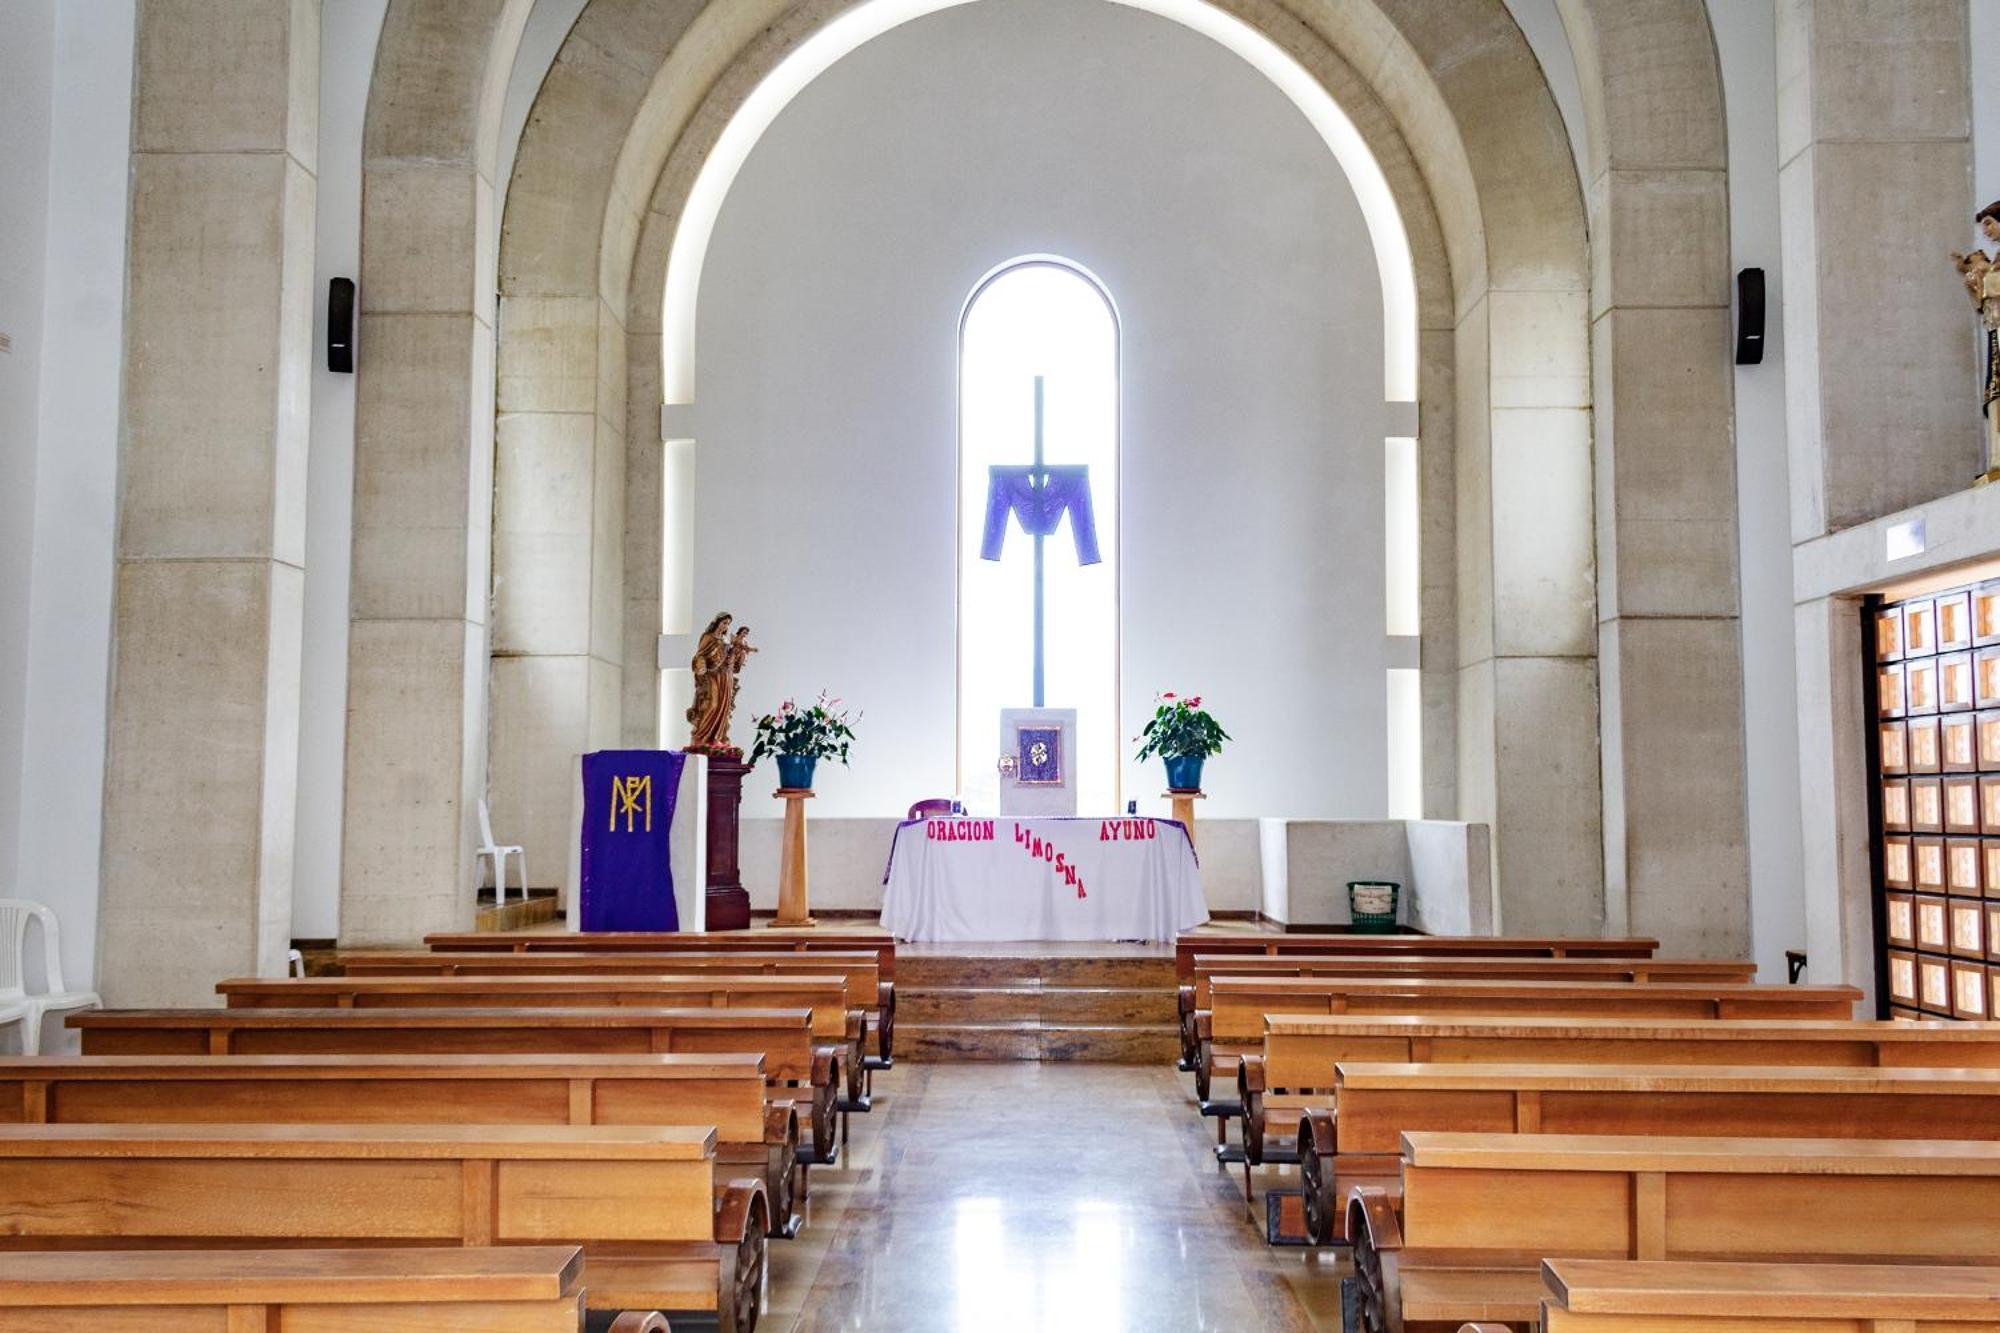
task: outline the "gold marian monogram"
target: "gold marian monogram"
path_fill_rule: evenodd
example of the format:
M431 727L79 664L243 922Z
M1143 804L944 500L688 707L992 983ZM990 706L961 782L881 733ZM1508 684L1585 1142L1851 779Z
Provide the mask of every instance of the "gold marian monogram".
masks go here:
M612 781L610 831L617 831L618 821L622 814L626 822L626 832L633 832L635 822L643 817L645 831L651 832L652 794L650 776L635 776L627 778L614 777Z

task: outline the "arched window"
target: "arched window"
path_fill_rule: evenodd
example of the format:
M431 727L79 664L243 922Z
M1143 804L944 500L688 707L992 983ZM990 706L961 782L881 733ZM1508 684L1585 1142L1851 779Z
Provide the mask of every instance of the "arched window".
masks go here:
M1076 754L1068 759L1081 811L1117 809L1120 760L1119 679L1119 333L1116 312L1104 288L1080 267L1060 259L1035 257L1004 264L975 287L960 320L960 530L958 560L959 755L961 792L975 810L997 808L1001 708L1039 706L1077 709ZM1021 511L1036 509L1061 518L1039 539L1024 529Z

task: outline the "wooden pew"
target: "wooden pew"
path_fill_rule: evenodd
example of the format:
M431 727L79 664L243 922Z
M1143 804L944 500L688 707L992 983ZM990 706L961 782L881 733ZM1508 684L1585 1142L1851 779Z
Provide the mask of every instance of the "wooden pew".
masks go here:
M1659 982L1675 981L1752 983L1757 970L1754 961L1658 960L1643 958L1563 958L1400 955L1384 957L1282 955L1273 957L1199 954L1193 958L1192 980L1179 986L1178 997L1185 1069L1192 1069L1198 1014L1212 1009L1211 980L1216 975L1280 978L1377 977L1470 978L1474 979Z
M581 932L546 930L436 933L425 936L424 945L433 951L518 952L553 950L665 952L669 951L722 952L751 951L843 952L865 950L876 952L883 977L893 979L896 943L893 934L880 928L838 929L823 926L811 928L760 928L739 932Z
M2000 1069L1821 1069L1729 1066L1696 1068L1620 1065L1342 1064L1338 1067L1331 1103L1302 1113L1298 1128L1304 1211L1312 1240L1322 1244L1338 1241L1339 1201L1364 1184L1396 1193L1401 1137L1406 1131L1854 1139L1932 1138L2000 1141Z
M1862 993L1846 985L1757 986L1730 983L1497 981L1459 979L1275 978L1216 976L1211 978L1212 1010L1197 1026L1196 1094L1208 1102L1214 1074L1233 1079L1240 1056L1261 1049L1266 1013L1373 1014L1638 1017L1703 1020L1738 1018L1849 1018Z
M439 975L500 975L633 973L640 974L723 973L775 975L839 974L847 978L849 1002L865 1009L876 1038L870 1067L883 1068L893 1065L894 986L882 970L880 950L812 951L588 951L581 949L518 951L348 951L336 955L336 963L347 976Z
M1272 1130L1289 1134L1304 1107L1322 1104L1334 1087L1335 1066L1341 1061L1404 1062L1891 1067L1942 1066L2000 1068L2000 1024L1858 1020L1679 1020L1567 1017L1314 1016L1267 1014L1263 1050L1243 1056L1237 1074L1246 1159L1254 1166L1265 1160ZM1269 1160L1297 1160L1282 1151Z
M875 1015L878 1054L870 1059L873 1068L887 1067L892 1055L882 1023L886 1019L892 1027L894 1010L895 938L880 928L842 929L818 928L771 928L719 933L531 931L442 933L425 936L426 947L438 952L536 952L544 950L606 952L756 952L786 950L803 953L869 951L876 953L883 986Z
M240 1248L303 1242L322 1247L407 1247L582 1244L586 1303L591 1310L666 1310L716 1314L724 1331L753 1329L763 1281L766 1201L760 1180L732 1180L716 1203L712 1130L674 1127L519 1127L292 1125L42 1125L0 1125L0 1250Z
M1921 1330L1936 1333L1960 1327L1967 1333L1989 1333L2000 1320L2000 1269L1927 1265L1746 1263L1549 1259L1542 1262L1542 1326L1546 1333L1658 1333L1662 1328L1717 1324L1742 1333L1826 1333L1830 1330Z
M142 1328L169 1333L223 1333L227 1330L309 1330L419 1328L440 1333L579 1333L583 1322L583 1257L575 1246L507 1246L467 1248L36 1252L0 1254L0 1333L78 1333ZM666 1329L657 1313L626 1321L619 1333Z
M519 1009L385 1009L190 1009L81 1011L67 1016L66 1023L79 1032L83 1055L454 1055L553 1054L579 1057L601 1054L712 1054L743 1052L762 1054L769 1098L797 1104L809 1138L798 1150L801 1163L826 1165L837 1159L836 1109L841 1068L838 1053L813 1043L805 1010L570 1008L538 1009L528 1021Z
M1356 1274L1351 1299L1366 1333L1456 1329L1462 1322L1485 1320L1525 1327L1540 1313L1539 1264L1544 1257L1679 1260L1881 1261L1976 1265L1990 1262L2000 1239L2000 1144L1945 1141L1608 1137L1410 1133L1403 1138L1401 1208L1383 1191L1362 1187L1346 1201Z
M1644 937L1602 938L1586 937L1378 935L1347 933L1217 933L1197 931L1180 934L1176 941L1177 976L1184 982L1193 979L1193 959L1198 955L1241 955L1274 957L1292 954L1384 957L1402 954L1433 956L1461 954L1473 956L1645 958L1657 952L1658 940Z
M863 1038L862 1014L849 1004L845 979L822 973L805 975L591 975L239 978L220 981L215 988L230 1008L296 1008L324 1006L352 1009L383 1007L600 1007L623 1006L734 1009L808 1008L815 1039L842 1047L841 1066L849 1073L842 1110L869 1111L860 1061Z
M707 1055L478 1055L108 1056L0 1058L0 1123L266 1123L713 1126L717 1137L716 1159L725 1176L756 1175L764 1181L773 1235L795 1235L800 1221L792 1182L798 1147L798 1117L790 1102L767 1102L761 1054L728 1053Z

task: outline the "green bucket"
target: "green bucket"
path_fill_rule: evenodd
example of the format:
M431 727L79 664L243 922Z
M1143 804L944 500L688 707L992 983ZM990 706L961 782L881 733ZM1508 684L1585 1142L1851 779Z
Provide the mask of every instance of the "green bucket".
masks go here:
M1357 880L1347 882L1352 929L1357 933L1378 934L1392 934L1397 932L1400 884L1392 881Z

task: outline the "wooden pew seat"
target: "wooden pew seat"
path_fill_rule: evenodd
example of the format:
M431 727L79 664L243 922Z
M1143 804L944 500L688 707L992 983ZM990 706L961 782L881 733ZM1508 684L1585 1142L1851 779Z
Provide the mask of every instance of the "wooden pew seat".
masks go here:
M890 932L877 928L845 929L819 928L762 928L738 932L591 932L535 931L444 933L425 936L426 946L436 952L530 953L548 950L586 950L594 953L692 951L745 952L788 950L800 953L870 951L877 956L879 974L885 986L875 1018L878 1054L871 1061L874 1068L886 1067L892 1051L896 941Z
M1314 1241L1338 1240L1339 1202L1363 1184L1397 1194L1401 1139L1407 1132L1508 1133L1572 1135L1907 1139L1928 1138L2000 1142L2000 1070L1699 1067L1341 1063L1330 1105L1302 1110L1298 1131L1304 1209Z
M1862 992L1847 985L1768 986L1710 982L1587 982L1404 978L1261 978L1216 975L1211 980L1213 1008L1198 1024L1197 1095L1209 1102L1216 1075L1232 1081L1241 1055L1262 1049L1266 1014L1358 1015L1397 1014L1447 1018L1465 1016L1660 1018L1706 1021L1737 1018L1850 1018ZM1228 1114L1241 1113L1232 1102Z
M812 1031L818 1040L843 1047L840 1064L848 1073L842 1110L870 1111L862 1065L865 1019L861 1010L850 1006L844 976L823 973L806 975L695 974L691 975L419 976L237 978L220 981L215 988L230 1008L326 1006L347 1009L390 1007L598 1007L621 1006L738 1009L806 1008L811 1012Z
M850 1001L864 1009L876 1038L870 1068L892 1068L895 990L880 966L880 955L874 950L703 951L591 952L579 948L522 952L480 951L356 950L337 953L335 961L346 976L448 975L537 975L731 973L771 975L837 973L846 977Z
M425 947L438 952L531 952L543 950L630 951L761 951L788 950L800 952L870 950L877 954L884 977L893 978L896 947L894 934L880 928L837 928L822 926L810 928L759 928L739 932L567 931L533 930L430 933L424 938Z
M1713 1020L1690 1022L1656 1019L1377 1015L1314 1016L1273 1014L1266 1016L1262 1054L1245 1054L1238 1067L1238 1097L1244 1119L1244 1158L1254 1166L1266 1160L1292 1160L1285 1145L1302 1105L1321 1105L1332 1089L1339 1061L1516 1064L1528 1063L1889 1067L1954 1066L2000 1068L2000 1024L1858 1020Z
M722 1178L755 1174L764 1180L773 1235L795 1235L799 1225L793 1181L797 1161L798 1117L791 1102L767 1102L761 1054L728 1053L707 1055L527 1055L427 1056L393 1055L0 1057L0 1123L44 1123L669 1125L714 1127Z
M712 1311L730 1333L753 1328L762 1286L767 1204L760 1180L733 1180L716 1203L713 1130L681 1127L237 1125L43 1125L0 1125L0 1250L256 1247L291 1243L346 1247L582 1244L590 1309Z
M1381 1190L1360 1186L1346 1200L1356 1268L1350 1298L1367 1333L1455 1330L1464 1322L1532 1323L1539 1315L1542 1258L1789 1262L1899 1262L1980 1266L1991 1261L2000 1231L2000 1144L1978 1142L1412 1133L1403 1136L1401 1207Z
M1237 954L1274 957L1289 954L1344 954L1368 956L1464 954L1486 956L1645 958L1658 950L1659 940L1645 937L1436 936L1417 934L1373 935L1350 933L1247 933L1198 930L1181 934L1176 941L1177 976L1184 982L1192 979L1192 959L1199 954Z
M505 1009L378 1008L85 1010L68 1016L65 1023L79 1032L84 1055L493 1054L642 1054L751 1052L763 1055L769 1098L796 1104L802 1124L801 1162L829 1164L838 1156L836 1104L842 1067L838 1051L812 1042L807 1010L595 1008Z
M1957 1327L1986 1333L2000 1322L2000 1269L1922 1265L1669 1262L1551 1259L1542 1263L1543 1327L1546 1333L1654 1333L1666 1321L1691 1323L1724 1320L1743 1333L1824 1333L1828 1328L1867 1327L1936 1331Z
M452 1248L42 1252L0 1253L0 1333L78 1333L143 1328L171 1333L217 1333L284 1328L289 1333L385 1333L392 1328L421 1328L439 1333L578 1333L583 1320L583 1255L574 1245ZM636 1333L643 1320L625 1325Z
M1273 978L1383 977L1466 978L1470 979L1657 982L1674 981L1752 983L1757 969L1754 961L1658 960L1647 958L1550 958L1518 955L1480 956L1467 954L1362 956L1293 954L1258 956L1196 954L1192 961L1192 980L1179 986L1177 997L1186 1068L1192 1070L1197 1015L1212 1008L1211 979L1218 975Z

